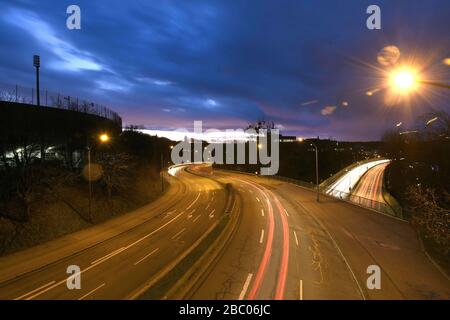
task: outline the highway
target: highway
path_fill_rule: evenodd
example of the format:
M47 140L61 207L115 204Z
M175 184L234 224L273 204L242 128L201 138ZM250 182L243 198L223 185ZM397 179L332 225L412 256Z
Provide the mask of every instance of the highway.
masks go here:
M243 202L241 222L235 235L214 267L195 292L187 297L193 299L409 299L448 299L450 295L450 280L436 268L423 252L415 232L407 223L328 196L323 196L320 203L315 202L315 192L292 184L273 179L223 171L215 171L219 181L232 183ZM367 268L372 265L380 266L381 273L381 289L369 290L366 285L368 276Z
M422 250L415 232L407 223L324 195L320 203L315 202L315 192L289 183L270 178L218 170L206 174L197 166L193 166L190 172L178 169L170 179L171 187L165 195L150 205L102 224L25 251L0 258L0 299L127 299L136 298L210 229L224 213L228 196L224 184L231 184L236 197L236 208L240 218L233 236L221 251L217 260L185 298L192 299L450 299L450 282L428 259ZM68 290L66 286L66 267L72 264L80 265L82 274L82 290ZM367 267L377 265L381 270L381 289L369 290L366 285Z
M365 173L374 167L382 164L386 164L390 162L390 160L383 159L381 160L375 160L365 163L358 165L355 167L346 170L347 172L341 176L335 181L330 185L326 187L325 192L336 197L343 198L343 199L348 198L361 178L365 175Z
M381 163L369 169L359 180L355 187L352 191L350 198L350 200L371 208L378 209L380 205L388 206L383 196L383 184L384 172L386 168L389 163Z
M176 178L169 178L172 186L167 194L155 202L134 212L119 217L105 223L12 255L0 258L0 299L121 299L134 298L154 278L178 258L215 223L223 212L227 197L222 186L213 180L181 171ZM81 269L81 290L69 290L66 285L67 274L66 270L69 265L78 265Z

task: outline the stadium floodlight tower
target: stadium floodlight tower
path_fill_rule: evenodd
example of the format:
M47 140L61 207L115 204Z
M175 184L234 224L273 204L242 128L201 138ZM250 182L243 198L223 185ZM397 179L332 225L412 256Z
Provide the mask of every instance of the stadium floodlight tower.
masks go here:
M40 106L40 95L39 76L40 60L40 56L38 55L34 55L33 58L33 65L36 69L36 92L37 102L37 106Z

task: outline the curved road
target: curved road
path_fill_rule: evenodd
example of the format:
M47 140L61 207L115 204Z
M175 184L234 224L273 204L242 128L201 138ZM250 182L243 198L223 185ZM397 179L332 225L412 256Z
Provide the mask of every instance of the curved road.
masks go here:
M388 206L383 196L383 186L384 172L389 163L383 163L375 166L369 169L359 180L354 189L351 193L350 200L359 204L376 209L380 209L379 206Z
M179 257L216 222L224 210L227 198L224 189L214 180L180 171L177 178L170 178L172 186L166 195L153 203L133 212L111 220L105 223L12 255L0 258L0 299L122 299L135 297L145 285ZM81 269L81 290L68 290L66 283L67 275L66 270L69 265L78 265Z
M231 182L236 196L240 218L235 235L222 252L220 257L187 298L196 299L450 299L450 282L426 257L413 229L405 222L324 195L318 204L313 191L273 179L225 171L204 174L194 167L195 175L179 169L170 180L172 185L167 194L155 202L134 212L43 245L9 256L0 258L0 299L113 299L134 298L166 269L178 259L217 222L226 207L227 194L222 184ZM71 264L80 265L82 274L82 290L68 290L66 286L66 267ZM368 276L367 268L375 265L381 269L381 289L369 290L366 285Z
M292 184L268 178L222 171L215 171L219 181L232 183L243 202L241 221L235 236L212 270L197 290L188 297L194 299L450 299L450 281L428 259L422 249L415 232L406 222L380 214L331 197L323 196L320 203L315 202L315 192ZM369 276L367 268L374 265L380 267L381 289L369 290L366 284Z

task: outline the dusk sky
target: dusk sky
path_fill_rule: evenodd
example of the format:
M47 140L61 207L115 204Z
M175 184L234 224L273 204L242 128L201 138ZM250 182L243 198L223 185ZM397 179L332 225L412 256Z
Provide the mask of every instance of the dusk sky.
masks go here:
M405 0L375 1L351 0L341 1L286 0L222 1L207 0L149 1L1 1L0 34L0 84L34 86L33 53L41 56L41 88L89 99L106 105L121 115L125 124L137 124L153 129L167 129L192 128L194 120L202 120L205 128L244 128L249 123L261 119L272 120L282 129L282 133L306 137L331 137L341 140L379 140L384 130L400 122L407 126L420 114L434 110L450 111L449 89L422 88L409 99L404 98L395 103L389 102L387 89L377 90L383 87L382 70L390 69L377 62L377 54L385 46L396 45L401 53L398 65L413 62L425 80L449 82L450 66L442 62L450 56L450 0L422 1ZM381 30L369 30L366 26L366 9L371 3L381 7ZM66 9L71 3L81 7L81 30L66 29ZM365 93L369 90L375 91L371 97Z

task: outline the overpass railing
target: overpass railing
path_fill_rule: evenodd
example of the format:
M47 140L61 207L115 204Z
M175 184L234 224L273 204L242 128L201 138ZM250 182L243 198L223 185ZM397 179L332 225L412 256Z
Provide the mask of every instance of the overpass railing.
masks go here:
M334 189L330 189L324 188L319 185L319 189L321 194L325 194L336 198L354 203L363 207L369 208L394 217L402 218L402 211L400 206L396 207L383 202L378 201L371 199L362 197L338 190ZM316 184L283 176L277 175L272 176L268 175L269 176L262 176L260 177L275 179L290 183L315 191L316 189ZM232 171L249 175L258 176L258 175L253 173L236 170L231 170L227 169L228 171Z
M329 195L340 199L349 201L364 207L372 209L389 215L401 218L401 208L395 208L387 203L378 201L353 194L334 189L328 189L325 193Z
M99 116L111 120L121 127L122 125L122 119L118 114L103 105L79 98L75 96L70 96L59 93L46 90L40 90L40 105L47 107L74 111ZM37 105L37 91L33 88L15 85L1 84L0 82L0 101L20 103L32 105Z

